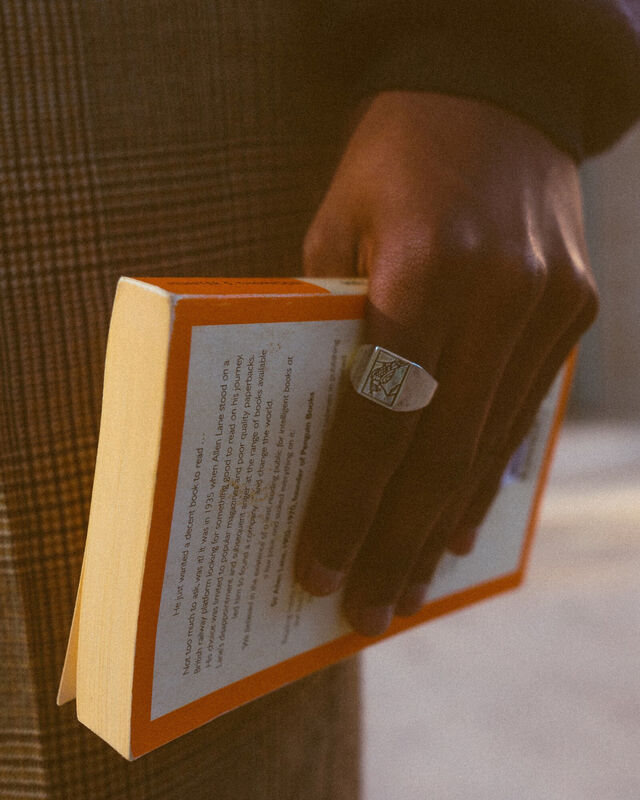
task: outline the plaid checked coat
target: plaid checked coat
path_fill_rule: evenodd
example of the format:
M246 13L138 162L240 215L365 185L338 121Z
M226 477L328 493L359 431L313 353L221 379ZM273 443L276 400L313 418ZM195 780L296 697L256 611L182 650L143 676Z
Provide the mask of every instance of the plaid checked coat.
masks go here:
M0 301L2 330L0 423L2 498L0 582L1 623L0 798L136 798L356 798L358 779L357 669L355 661L321 673L228 715L130 765L76 721L73 704L59 708L54 704L81 564L100 413L102 370L110 308L118 275L300 274L300 241L315 206L337 123L325 107L326 137L316 133L322 96L309 97L297 16L261 14L259 4L191 2L73 2L66 0L4 0L0 6L2 66L1 168L2 254Z
M0 206L1 210L0 347L0 797L65 799L274 798L356 798L358 794L357 664L349 662L309 678L223 717L130 765L76 721L72 705L56 708L55 699L80 568L99 422L103 362L109 314L118 275L251 275L300 274L300 241L335 164L345 123L360 96L385 88L436 89L491 99L533 121L577 158L604 148L630 124L640 108L639 8L614 0L574 0L517 4L517 25L508 0L486 4L458 0L295 3L279 0L3 0L0 4Z

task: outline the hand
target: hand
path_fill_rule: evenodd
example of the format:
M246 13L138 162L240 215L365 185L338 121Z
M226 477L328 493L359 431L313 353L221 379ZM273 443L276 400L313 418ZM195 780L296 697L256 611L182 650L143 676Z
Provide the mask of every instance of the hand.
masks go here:
M296 578L312 595L330 594L346 582L345 613L355 629L365 635L381 635L395 614L410 615L421 607L430 578L445 547L461 553L470 548L474 532L488 510L510 456L527 431L550 384L574 344L597 314L597 296L587 262L577 169L572 160L535 129L505 111L482 102L427 93L389 92L377 95L359 121L305 241L304 270L308 276L367 275L369 280L365 341L384 347L420 364L440 382L433 400L424 411L403 413L387 410L348 390L341 399L308 505L296 562Z

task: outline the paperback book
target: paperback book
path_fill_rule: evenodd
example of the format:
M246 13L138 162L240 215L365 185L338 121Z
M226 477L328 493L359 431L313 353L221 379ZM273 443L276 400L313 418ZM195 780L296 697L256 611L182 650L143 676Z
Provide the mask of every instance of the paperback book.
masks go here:
M107 350L100 435L84 563L58 700L61 704L75 698L78 718L128 759L134 759L236 707L350 655L377 641L353 633L340 612L341 596L315 598L302 591L293 578L293 558L305 503L350 357L362 341L366 288L365 280L122 278L117 286ZM444 555L422 611L408 619L397 618L383 638L513 587L522 580L554 439L567 395L571 366L566 366L543 403L533 429L507 471L501 489L469 556Z

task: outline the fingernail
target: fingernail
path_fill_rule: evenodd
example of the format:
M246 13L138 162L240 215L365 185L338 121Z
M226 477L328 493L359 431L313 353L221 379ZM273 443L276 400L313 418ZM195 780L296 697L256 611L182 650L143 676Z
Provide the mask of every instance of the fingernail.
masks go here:
M456 532L448 544L447 549L454 554L460 556L468 555L473 550L478 532L478 528L470 528Z
M309 558L302 575L299 580L302 587L312 595L323 596L331 594L339 589L345 577L345 573L327 568L321 564L314 558Z
M405 591L397 602L395 610L395 614L399 616L406 617L410 616L416 613L421 609L425 602L428 589L427 584L414 584Z
M393 615L393 606L379 606L373 607L369 607L349 608L346 612L347 618L355 630L359 633L366 636L378 636L385 632L391 622Z

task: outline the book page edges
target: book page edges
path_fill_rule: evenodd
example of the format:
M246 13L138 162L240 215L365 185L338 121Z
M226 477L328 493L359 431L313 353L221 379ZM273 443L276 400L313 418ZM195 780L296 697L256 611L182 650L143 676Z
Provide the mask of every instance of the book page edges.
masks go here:
M61 688L61 698L70 699L75 682L78 719L104 739L126 758L130 758L131 703L137 620L155 489L166 386L167 363L175 298L165 291L128 279L121 279L118 285L107 347L100 436L83 569Z
M84 559L83 559L72 620L56 701L58 707L76 698L78 630L80 619L80 607L81 603L84 571ZM166 290L151 284L145 284L135 279L123 277L119 280L119 285L129 283L143 287L148 291L155 292L164 297L169 296Z

